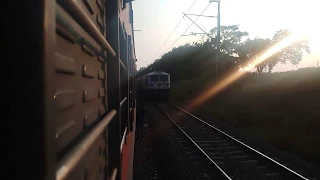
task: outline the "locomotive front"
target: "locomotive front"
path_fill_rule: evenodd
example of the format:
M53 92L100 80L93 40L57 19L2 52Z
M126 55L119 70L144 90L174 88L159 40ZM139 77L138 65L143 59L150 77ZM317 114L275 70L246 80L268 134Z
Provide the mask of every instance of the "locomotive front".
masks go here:
M160 71L155 71L150 73L149 73L138 79L139 83L139 98L142 100L167 100L169 97L169 93L171 85L170 82L170 74Z

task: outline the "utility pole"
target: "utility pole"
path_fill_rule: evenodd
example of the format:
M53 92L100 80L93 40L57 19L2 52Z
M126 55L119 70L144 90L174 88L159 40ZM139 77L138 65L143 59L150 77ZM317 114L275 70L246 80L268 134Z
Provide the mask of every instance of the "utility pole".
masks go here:
M216 41L217 46L216 59L216 83L218 83L219 67L219 62L220 46L220 17L221 19L220 12L220 4L221 0L209 0L210 4L212 2L217 2L218 6L217 21L217 35L216 39L217 43ZM218 92L216 95L216 100L218 100Z
M221 32L220 23L220 4L221 0L209 0L209 3L216 2L217 2L218 6L218 11L217 16L209 16L203 15L189 14L183 13L189 20L204 32L204 34L205 34L211 38L212 41L213 37L205 31L191 19L188 15L200 16L214 18L216 17L217 19L217 29L216 44L217 48L216 57L216 84L218 81L219 60L220 48L220 30ZM191 34L188 35L193 35L199 34L201 33L191 33ZM218 100L218 92L216 95L216 100ZM185 36L189 36L187 35L185 35Z
M220 1L221 0L217 1L218 5L217 23L217 46L216 61L216 79L218 82L218 75L219 61L220 45Z

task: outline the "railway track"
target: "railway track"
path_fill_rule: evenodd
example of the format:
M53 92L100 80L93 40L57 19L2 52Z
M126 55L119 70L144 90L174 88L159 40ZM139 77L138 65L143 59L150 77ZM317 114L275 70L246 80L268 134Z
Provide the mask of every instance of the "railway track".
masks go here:
M284 164L279 163L277 159L273 159L244 143L240 140L213 126L175 105L170 103L158 103L157 106L176 126L182 133L203 155L213 166L214 168L218 170L225 179L243 179L247 180L254 179L275 179L277 180L288 179L292 180L297 179L307 180L309 178L301 175L301 170L293 170L289 168Z

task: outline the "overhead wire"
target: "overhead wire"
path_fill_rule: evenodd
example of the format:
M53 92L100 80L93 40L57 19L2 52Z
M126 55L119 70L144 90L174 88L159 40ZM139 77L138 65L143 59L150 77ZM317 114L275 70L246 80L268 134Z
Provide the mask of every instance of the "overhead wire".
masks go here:
M171 44L169 48L168 48L163 52L166 52L168 50L181 38L190 28L198 19L200 16L198 16L190 26L186 29L182 35ZM202 11L200 15L202 15L207 9L210 5L212 3L209 3L207 7Z
M210 34L209 34L197 24L196 23L192 23L194 24L200 29L208 36L211 37ZM193 20L185 14L186 17L191 21Z
M184 16L183 16L178 23L169 36L166 40L161 47L153 57L152 59L157 55L167 42L174 32L178 27L180 23L181 23L184 18ZM196 2L198 0L195 0L192 4L187 11L187 14Z

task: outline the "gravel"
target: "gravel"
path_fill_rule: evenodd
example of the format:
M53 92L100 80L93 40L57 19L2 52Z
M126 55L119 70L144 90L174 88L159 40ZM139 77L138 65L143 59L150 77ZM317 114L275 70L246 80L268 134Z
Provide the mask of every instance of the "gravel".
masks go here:
M154 106L154 104L147 103L148 114L148 133L144 140L136 140L135 149L133 179L137 180L152 179L172 179L177 180L200 179L213 179L211 174L216 171L206 167L213 167L208 165L208 162L203 162L203 157L199 156L199 152L191 145L188 139L184 139L175 125Z

